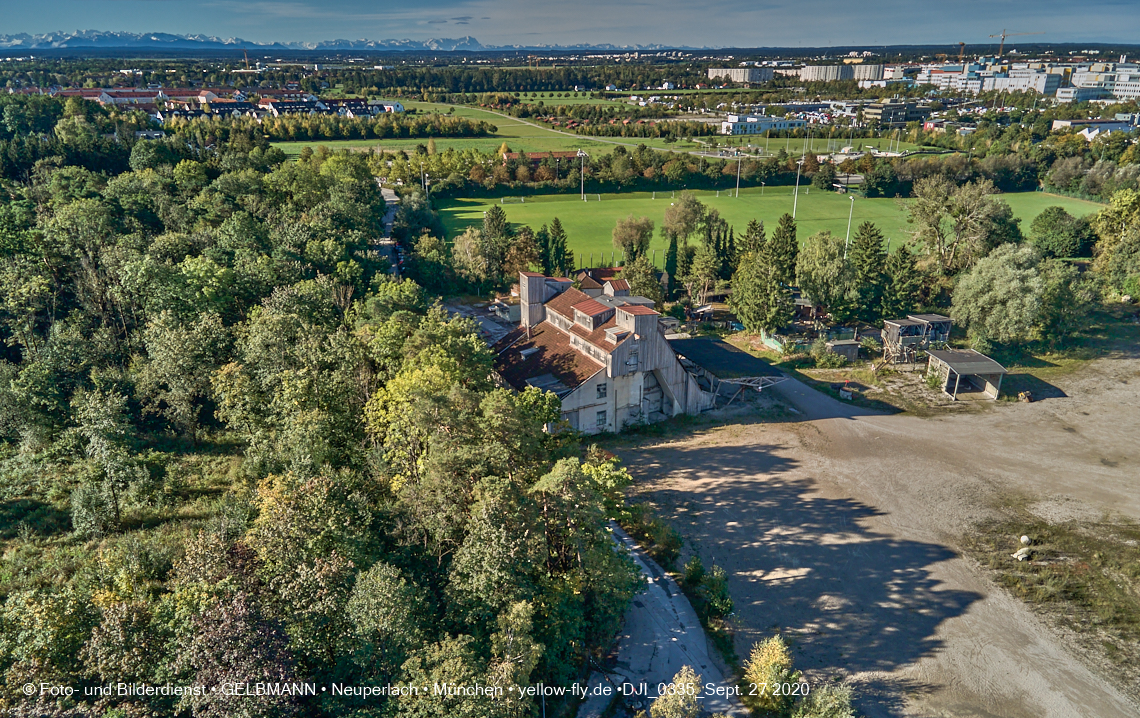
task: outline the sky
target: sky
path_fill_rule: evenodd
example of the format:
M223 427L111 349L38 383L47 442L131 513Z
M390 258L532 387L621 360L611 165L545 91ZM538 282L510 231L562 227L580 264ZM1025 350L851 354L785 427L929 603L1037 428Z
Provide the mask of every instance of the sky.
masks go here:
M199 34L241 38L256 42L454 38L471 35L484 44L656 44L702 47L823 46L915 44L979 45L992 42L987 36L1003 31L1044 33L1023 39L1038 42L1140 42L1140 3L1135 0L869 0L511 0L101 0L0 0L0 34L87 30Z

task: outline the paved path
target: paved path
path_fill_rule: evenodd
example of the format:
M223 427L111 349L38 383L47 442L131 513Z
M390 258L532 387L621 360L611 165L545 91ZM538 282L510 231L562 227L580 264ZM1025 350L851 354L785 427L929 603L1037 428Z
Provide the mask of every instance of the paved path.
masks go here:
M701 677L702 688L710 685L716 687L699 699L706 711L744 717L747 713L738 700L726 695L731 686L709 655L708 640L695 612L677 584L654 562L650 559L633 539L615 524L611 524L615 540L629 551L646 581L645 591L636 596L626 616L618 641L618 654L615 671L608 678L613 686L648 684L648 696L636 698L647 704L658 696L657 685L670 682L684 665L692 667ZM603 714L610 699L593 697L582 703L577 718L595 718ZM591 679L591 686L601 683L598 675Z

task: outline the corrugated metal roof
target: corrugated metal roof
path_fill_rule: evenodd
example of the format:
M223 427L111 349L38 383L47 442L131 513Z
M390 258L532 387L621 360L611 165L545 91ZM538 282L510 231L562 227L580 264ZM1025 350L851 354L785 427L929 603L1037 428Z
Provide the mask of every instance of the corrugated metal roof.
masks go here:
M933 350L926 350L930 356L947 365L954 372L960 375L975 375L982 374L987 375L1008 373L1004 367L992 359L980 353L970 349L962 350L949 349L943 350Z

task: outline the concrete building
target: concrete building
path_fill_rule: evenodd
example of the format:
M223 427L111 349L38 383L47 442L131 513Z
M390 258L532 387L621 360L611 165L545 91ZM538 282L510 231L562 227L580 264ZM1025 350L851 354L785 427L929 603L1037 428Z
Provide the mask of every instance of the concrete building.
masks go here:
M1056 96L1058 103L1078 103L1110 97L1111 93L1106 89L1098 87L1062 87L1057 90Z
M749 67L747 68L709 68L707 72L710 80L726 80L737 83L760 83L772 80L775 72L772 68Z
M1011 92L1035 91L1045 96L1054 96L1060 87L1062 80L1062 75L1041 70L1017 69L1012 69L1005 73L997 74L982 79L982 91L988 91L993 90Z
M888 127L895 128L904 127L910 122L925 120L930 114L930 109L898 98L893 98L884 101L867 105L864 110L864 119L868 122L875 122L881 127Z
M809 65L802 68L799 75L800 79L805 82L828 82L855 79L855 70L853 66L847 65L836 65L814 66Z
M808 124L805 120L757 116L728 115L725 121L721 122L721 134L728 135L745 135L764 134L770 130L775 131L792 130L804 127Z
M884 69L883 65L873 64L869 65L863 64L853 65L853 79L861 81L876 81L884 79Z
M589 434L620 430L631 425L660 421L679 414L696 414L713 406L716 395L703 390L694 375L685 370L663 333L656 310L635 301L643 298L620 295L622 282L606 281L605 293L593 298L574 288L569 278L550 278L534 272L521 272L519 285L521 325L496 344L495 370L504 382L519 391L534 387L555 393L561 399L562 417L572 429Z

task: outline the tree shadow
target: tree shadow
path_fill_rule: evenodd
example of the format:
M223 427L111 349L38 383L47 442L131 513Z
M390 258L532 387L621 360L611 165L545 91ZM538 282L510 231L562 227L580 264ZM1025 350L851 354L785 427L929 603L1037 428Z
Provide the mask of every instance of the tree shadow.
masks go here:
M35 499L24 498L20 499L0 501L0 539L13 539L21 533L21 528L40 536L49 536L68 532L71 528L70 515L47 503Z
M669 481L651 491L661 513L693 541L706 566L716 563L727 570L733 602L737 654L747 656L753 644L779 631L794 645L797 666L817 677L868 672L889 673L937 652L943 644L936 634L943 621L962 615L981 594L942 588L934 574L937 564L957 557L953 551L936 544L905 540L867 528L867 520L884 514L873 507L851 499L820 497L815 479L789 475L799 464L779 445L746 445L738 446L660 446L628 458L634 476L669 476ZM931 689L928 685L903 684L887 675L862 686L874 713L901 713L905 696ZM672 479L686 480L685 486L677 486Z

